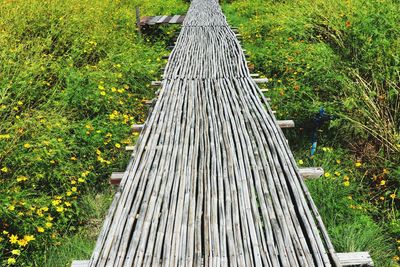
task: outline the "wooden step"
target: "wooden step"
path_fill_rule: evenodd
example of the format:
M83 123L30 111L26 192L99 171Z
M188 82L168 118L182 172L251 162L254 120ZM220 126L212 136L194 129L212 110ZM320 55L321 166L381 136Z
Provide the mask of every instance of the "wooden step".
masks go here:
M253 79L256 84L259 84L268 83L268 78L255 78Z
M339 262L341 263L343 267L352 266L374 266L374 264L372 259L368 252L350 252L346 253L336 253L337 257L339 258Z
M134 151L135 146L126 146L125 149L125 151L130 152Z
M157 100L158 99L154 98L150 100L144 100L141 102L145 105L149 105L150 106L155 105L155 104Z
M85 267L89 266L90 261L88 260L74 260L71 265L71 267Z
M136 124L132 125L131 129L132 133L139 133L143 130L144 126L144 124Z
M293 120L277 120L277 125L281 128L291 128L295 127L295 124Z
M313 179L321 177L323 174L324 176L324 172L323 168L319 167L303 167L305 168L300 168L299 171L303 179Z
M151 84L151 86L155 87L159 87L162 86L162 81L152 81Z
M115 185L119 185L124 175L124 172L113 172L110 177L109 182L110 184Z

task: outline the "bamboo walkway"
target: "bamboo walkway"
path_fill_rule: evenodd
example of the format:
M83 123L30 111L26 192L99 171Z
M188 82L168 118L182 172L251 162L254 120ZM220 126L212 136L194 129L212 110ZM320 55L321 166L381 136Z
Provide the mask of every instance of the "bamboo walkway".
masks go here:
M145 125L109 211L88 266L272 266L340 266L321 219L306 187L284 136L265 98L250 75L242 48L234 33L228 25L218 3L213 0L193 0L183 23L182 29L166 67L159 98Z

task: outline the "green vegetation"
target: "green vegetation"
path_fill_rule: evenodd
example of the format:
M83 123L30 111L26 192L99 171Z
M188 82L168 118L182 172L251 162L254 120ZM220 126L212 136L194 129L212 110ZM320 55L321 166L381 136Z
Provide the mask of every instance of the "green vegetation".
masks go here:
M147 109L142 103L142 99L151 99L154 94L149 85L164 64L160 58L163 53L167 53L164 39L172 33L162 29L164 38L143 39L138 37L135 25L135 7L140 1L98 1L80 0L56 1L20 0L16 1L1 1L0 14L0 187L0 265L42 266L46 258L52 259L43 252L55 245L62 245L66 251L71 249L68 244L81 238L66 238L70 233L79 232L80 225L88 225L93 216L86 208L88 194L93 197L92 192L102 192L108 188L107 179L112 170L124 170L129 155L124 152L124 145L133 143L136 137L129 134L131 124L143 122L147 115ZM173 1L147 1L142 7L142 14L163 12L174 13L186 8L186 4ZM85 246L90 241L83 241L77 246Z
M106 181L111 171L124 169L129 156L123 152L123 146L134 143L136 137L129 134L131 124L143 122L148 114L142 100L154 97L149 82L158 78L164 63L160 58L166 51L166 42L172 36L173 27L160 28L141 39L136 33L134 7L140 3L142 15L183 13L188 5L176 0L155 1L24 0L10 1L3 0L0 9L0 212L0 265L33 266L68 266L72 259L84 259L90 256L103 215L113 194ZM307 182L337 251L370 251L377 266L393 266L400 255L400 167L400 100L399 96L400 48L400 4L394 1L360 1L318 0L280 1L238 0L223 6L231 25L238 26L254 70L270 78L266 95L272 98L272 106L280 119L294 118L298 126L296 132L291 130L286 133L300 166L321 166L327 171L324 178ZM310 120L321 106L339 118L319 130L317 154L309 157Z
M283 119L294 118L298 129L285 132L301 166L322 166L326 172L325 177L307 183L327 227L337 251L370 251L377 266L390 266L400 259L400 194L399 190L400 180L400 96L399 92L400 60L398 52L400 48L399 12L400 4L394 1L340 1L336 0L322 1L301 0L297 1L282 1L240 0L223 4L230 24L238 27L243 39L244 48L250 56L253 70L269 78L267 97L271 98L271 108L277 111L277 117ZM310 158L310 141L313 130L313 119L321 107L338 118L319 129L317 153Z

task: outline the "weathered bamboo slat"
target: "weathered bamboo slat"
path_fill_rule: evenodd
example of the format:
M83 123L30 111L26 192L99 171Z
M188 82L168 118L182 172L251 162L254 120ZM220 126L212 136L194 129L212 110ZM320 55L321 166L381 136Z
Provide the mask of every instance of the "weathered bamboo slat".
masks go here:
M283 129L284 128L291 128L295 127L295 124L293 120L278 120L277 123L278 126Z
M255 83L259 84L268 83L268 78L255 78L253 79Z
M130 151L128 152L134 151L135 147L136 146L126 146L125 149L125 151Z
M109 180L110 184L114 185L118 185L120 184L122 179L123 179L124 173L125 172L113 172L111 175Z
M337 253L339 260L343 267L350 266L374 266L374 264L368 252L351 252L347 253Z
M131 126L131 131L134 133L139 133L143 130L144 126L143 124L135 124Z
M91 261L87 260L74 260L72 263L71 267L85 267L89 266L89 262Z
M306 168L300 168L299 171L303 179L313 179L318 178L324 175L324 170L320 167L308 167Z

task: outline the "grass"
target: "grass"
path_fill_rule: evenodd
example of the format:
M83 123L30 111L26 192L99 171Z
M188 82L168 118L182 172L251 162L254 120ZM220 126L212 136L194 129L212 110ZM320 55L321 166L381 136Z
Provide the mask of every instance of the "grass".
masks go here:
M72 260L81 260L90 259L102 222L113 196L113 188L101 194L89 194L85 196L82 201L82 206L85 210L85 215L87 218L87 223L82 227L73 235L67 235L58 243L56 245L49 248L45 251L43 266L47 267L60 266L71 266Z
M124 146L135 142L137 136L130 135L130 124L143 122L147 115L147 109L142 100L154 98L154 91L150 86L150 81L155 79L164 63L160 56L166 53L166 41L173 33L172 29L162 27L154 38L138 38L135 23L135 5L140 5L142 14L164 12L171 13L184 10L187 4L175 1L150 2L128 1L80 1L76 0L58 1L19 0L15 1L5 1L0 9L0 77L0 116L2 120L0 130L0 265L41 266L45 256L42 252L65 240L89 223L92 216L86 208L85 198L93 192L101 193L108 188L107 179L111 171L124 169L129 156L123 152Z
M238 27L243 39L243 45L249 55L252 69L270 80L266 87L266 96L271 98L271 108L277 111L277 119L295 119L297 130L284 132L298 161L306 166L321 166L328 173L321 179L307 183L330 233L331 238L338 251L370 250L376 266L395 266L400 256L400 232L399 155L400 148L399 89L400 65L396 51L400 42L397 25L400 21L398 11L400 4L394 1L311 1L307 0L283 1L226 1L223 6L229 22ZM336 118L320 128L315 128L314 119L321 107ZM310 157L310 140L313 132L317 132L318 138L317 155Z

